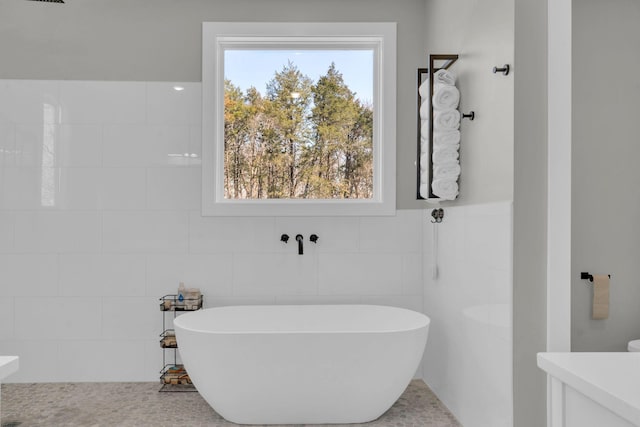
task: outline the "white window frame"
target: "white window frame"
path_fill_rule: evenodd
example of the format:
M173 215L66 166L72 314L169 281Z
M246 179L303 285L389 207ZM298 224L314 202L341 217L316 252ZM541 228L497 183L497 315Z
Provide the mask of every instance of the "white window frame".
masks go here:
M202 215L207 216L340 216L395 215L396 199L396 23L292 23L204 22L203 27L203 65L202 88L203 93L202 144ZM373 126L374 192L372 199L224 199L224 180L224 48L338 49L371 48L374 52L374 86L373 90L374 120Z

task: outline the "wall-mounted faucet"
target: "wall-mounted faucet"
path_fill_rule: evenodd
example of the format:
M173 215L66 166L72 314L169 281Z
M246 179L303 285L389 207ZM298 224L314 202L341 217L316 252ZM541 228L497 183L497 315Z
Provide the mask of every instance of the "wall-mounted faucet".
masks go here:
M301 255L303 254L303 237L301 234L297 234L295 238L298 243L298 254Z

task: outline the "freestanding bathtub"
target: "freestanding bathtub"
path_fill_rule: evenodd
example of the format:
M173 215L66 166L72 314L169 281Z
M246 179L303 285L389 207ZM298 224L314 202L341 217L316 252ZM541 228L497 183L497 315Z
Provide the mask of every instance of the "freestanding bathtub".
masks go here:
M401 395L416 372L426 344L430 319L425 315L401 308L367 305L324 305L274 306L236 306L212 308L181 315L174 322L181 357L194 384L205 400L225 419L240 424L323 424L368 422L381 416Z

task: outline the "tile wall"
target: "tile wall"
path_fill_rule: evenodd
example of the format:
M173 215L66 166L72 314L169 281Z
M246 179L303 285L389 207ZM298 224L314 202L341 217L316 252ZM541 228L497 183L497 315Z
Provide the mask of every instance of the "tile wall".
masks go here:
M512 202L501 202L488 204L445 208L445 219L434 227L429 218L424 220L424 310L431 319L430 334L424 360L424 380L465 427L509 427L513 425L512 375L512 222ZM437 264L437 276L433 275L433 266ZM437 241L437 251L434 253L434 237Z
M175 291L180 281L203 290L206 306L263 303L368 303L394 305L423 311L422 257L423 210L403 210L394 217L303 218L275 217L244 218L200 216L200 83L179 83L185 90L175 91L175 83L151 82L34 81L0 80L0 354L20 355L21 369L8 380L18 382L72 381L155 381L162 363L158 337L162 328L158 297ZM299 257L294 241L286 245L278 241L281 233L305 235L305 254ZM311 232L321 236L317 246L307 242Z

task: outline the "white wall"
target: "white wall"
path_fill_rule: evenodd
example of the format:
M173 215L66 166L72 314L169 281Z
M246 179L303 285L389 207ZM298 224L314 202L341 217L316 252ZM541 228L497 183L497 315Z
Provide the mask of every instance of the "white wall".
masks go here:
M424 361L424 380L465 427L513 426L512 415L512 210L510 201L487 204L445 208L445 218L441 224L433 225L428 218L423 222L424 250L424 309L431 319L430 334ZM436 243L437 249L434 253L434 233L438 233ZM433 265L437 265L437 278L433 277Z
M547 2L538 0L515 0L515 55L516 67L514 71L514 146L513 261L513 371L514 427L538 427L546 424L546 375L536 365L536 352L546 351L547 337L546 309L547 295L547 127L547 23L548 17Z
M11 377L11 381L155 381L162 362L158 336L162 328L158 297L175 292L180 281L204 291L206 307L231 304L276 303L371 303L400 306L422 311L422 210L400 210L396 217L306 218L274 217L244 218L200 216L200 158L174 156L200 153L200 83L181 83L185 91L173 91L173 83L149 82L40 81L0 80L0 354L20 355L22 369ZM282 233L305 235L305 255L298 256L295 242L286 245L278 241ZM307 241L311 232L320 236L317 246Z
M571 339L573 351L625 351L629 340L640 338L640 311L637 304L640 300L636 264L640 256L640 228L637 223L640 216L640 200L637 187L640 180L637 118L640 114L638 74L640 70L640 26L640 3L632 0L617 0L604 3L591 0L573 1L573 128L572 177L573 181L572 202L572 262L571 275L572 297L571 314L572 330ZM595 274L611 274L610 313L607 320L591 319L593 286L579 278L582 270Z
M461 125L460 162L462 170L460 178L460 194L458 200L443 205L473 204L513 199L513 148L514 88L513 71L507 76L492 73L493 67L509 64L514 70L514 0L431 0L427 1L425 34L426 54L458 54L460 59L450 68L458 77L458 86L461 92L460 109L464 114L474 110L476 116L474 122L463 118ZM425 54L425 67L429 57Z
M397 22L397 153L396 182L397 206L401 209L419 209L424 205L416 200L416 111L416 71L424 62L424 16L425 0L228 0L69 0L64 4L13 0L0 2L0 51L2 55L0 78L15 79L102 80L117 81L176 81L201 82L202 21L277 22Z
M430 208L425 210L424 235L424 283L425 313L432 318L429 342L424 361L424 379L464 426L513 426L512 369L512 288L512 207L514 176L514 73L518 72L514 59L514 0L475 1L471 0L432 0L427 2L425 41L429 53L457 53L461 57L451 69L456 72L461 93L461 108L463 112L476 111L475 121L462 120L460 160L462 169L459 200L444 203L445 219L438 226L438 249L433 253L434 228L430 221ZM511 64L512 72L507 76L492 73L493 67ZM438 277L432 278L432 270L436 257L438 261Z

